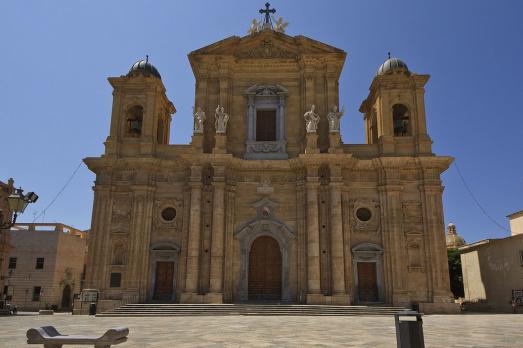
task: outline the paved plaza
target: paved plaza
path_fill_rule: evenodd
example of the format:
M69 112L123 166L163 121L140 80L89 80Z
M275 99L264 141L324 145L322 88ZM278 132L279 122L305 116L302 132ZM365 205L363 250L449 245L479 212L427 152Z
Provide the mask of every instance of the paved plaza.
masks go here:
M99 318L84 316L72 316L68 314L56 314L52 316L22 315L10 317L0 317L0 348L28 347L25 342L26 329L51 324L64 334L82 334L97 335L102 333L108 328L125 325L131 329L128 342L114 347L306 347L395 347L395 330L393 317L343 317L251 316L195 317ZM424 317L424 330L426 347L523 347L523 314L490 315L486 314L467 314L465 315L433 315Z

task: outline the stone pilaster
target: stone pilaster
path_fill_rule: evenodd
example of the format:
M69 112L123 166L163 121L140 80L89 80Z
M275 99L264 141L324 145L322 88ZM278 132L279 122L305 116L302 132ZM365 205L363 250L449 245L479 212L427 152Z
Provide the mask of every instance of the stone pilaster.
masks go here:
M310 172L308 173L306 186L307 192L307 260L308 290L307 303L314 303L318 301L317 297L321 296L320 275L320 250L319 243L318 210L318 195L319 179L317 176L317 168L308 168Z
M233 302L233 251L234 239L233 235L234 231L235 211L235 194L236 188L234 184L228 182L225 188L225 243L224 247L225 253L224 263L223 290L223 296L224 302L229 303Z
M134 194L132 211L131 215L133 218L131 224L129 237L130 247L127 267L123 285L127 288L128 291L138 296L138 301L145 301L147 293L148 267L149 265L149 250L153 204L153 196L154 188L143 185L136 185L134 188Z
M87 255L86 284L86 288L101 289L108 288L108 279L106 269L108 263L105 258L108 241L109 228L111 220L111 196L109 188L97 185L93 188L94 192L94 198L91 229L89 235L89 252Z
M223 275L224 253L224 234L225 212L225 205L224 198L225 194L224 171L224 167L214 167L214 181L212 184L214 188L213 201L212 237L211 255L210 288L211 294L207 294L212 297L212 302L223 303Z
M306 146L305 153L308 154L315 154L320 152L320 151L317 145L318 136L317 133L307 133L306 136Z
M386 221L383 222L383 233L385 242L384 249L390 259L390 274L392 279L391 289L392 301L394 305L410 305L410 300L406 288L406 277L407 269L404 250L405 250L403 230L401 221L403 220L402 213L401 192L403 188L401 185L390 183L379 187L382 193L382 197L385 203L385 211ZM400 169L393 169L398 171Z
M215 146L212 151L215 154L224 154L228 151L226 151L227 137L225 133L216 133L215 138Z
M203 152L203 133L193 133L191 142L191 146L195 149L196 152Z
M348 305L348 296L346 296L344 266L344 243L342 223L342 213L341 188L343 184L341 180L341 168L338 166L333 166L334 168L331 167L330 196L330 216L331 238L331 263L332 285L332 295L335 296L345 297ZM334 172L338 176L333 176Z
M201 225L201 197L202 191L201 174L202 170L201 166L191 166L191 175L189 185L191 189L190 208L190 217L188 242L187 265L185 291L181 296L180 302L185 303L192 303L199 302L196 298L198 294L199 261Z
M447 251L444 231L445 231L443 219L442 199L443 187L440 185L429 185L425 184L421 186L424 199L425 210L431 214L427 214L426 237L431 247L430 254L426 256L431 260L432 286L433 299L428 299L434 302L449 302L451 296L448 272Z
M330 132L329 135L329 147L328 152L331 153L342 153L343 151L342 147L341 146L341 138L339 130L338 132Z
M306 299L305 296L307 288L307 244L306 223L306 218L307 213L306 208L306 192L305 181L301 177L297 179L296 193L297 197L296 201L297 221L296 223L297 241L298 277L297 282L298 282L297 287L298 291L297 298L297 303L305 303Z

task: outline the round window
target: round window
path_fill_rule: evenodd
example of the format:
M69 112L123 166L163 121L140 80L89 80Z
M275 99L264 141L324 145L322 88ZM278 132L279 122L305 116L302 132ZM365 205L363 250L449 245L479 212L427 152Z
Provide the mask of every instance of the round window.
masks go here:
M371 211L367 208L360 208L356 210L356 215L359 220L365 222L370 220L372 215Z
M170 207L163 209L163 211L161 213L162 218L166 221L171 221L175 219L176 215L176 209L172 207Z

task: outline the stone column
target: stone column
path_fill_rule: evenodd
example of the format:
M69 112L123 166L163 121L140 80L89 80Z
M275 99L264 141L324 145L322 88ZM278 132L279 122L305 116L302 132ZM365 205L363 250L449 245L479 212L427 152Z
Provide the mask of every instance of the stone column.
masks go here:
M307 241L308 279L308 290L307 303L318 303L320 300L321 292L320 279L320 248L319 244L318 207L318 193L319 179L317 176L317 167L308 168L309 173L308 173L306 186L307 190Z
M343 185L341 175L341 170L340 166L331 166L330 197L330 216L331 238L331 261L332 289L333 297L339 296L344 297L347 305L348 299L346 295L344 267L344 244L342 224L341 186Z
M197 301L198 286L199 268L200 237L201 231L201 195L202 187L201 178L202 166L191 166L191 175L189 185L191 189L190 208L190 214L187 261L187 265L185 291L182 295L180 301L183 303L193 303Z
M301 304L305 303L306 299L304 295L306 294L307 286L307 248L306 219L305 221L306 213L306 190L304 178L299 173L298 176L296 186L296 208L297 212L296 221L297 248L298 270L297 284L298 294L297 302Z
M211 298L206 302L219 303L223 303L223 274L224 252L224 224L225 220L224 191L225 187L224 178L224 167L214 167L214 181L212 185L214 186L213 203L212 236L211 255L210 286Z

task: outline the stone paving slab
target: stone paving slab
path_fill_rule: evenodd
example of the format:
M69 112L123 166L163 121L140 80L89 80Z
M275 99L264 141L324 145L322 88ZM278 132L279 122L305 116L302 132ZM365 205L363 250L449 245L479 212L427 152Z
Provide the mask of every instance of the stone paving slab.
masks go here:
M260 316L176 317L120 318L98 318L86 316L72 316L68 314L56 314L52 316L25 315L6 317L0 317L0 348L33 347L41 346L26 344L25 332L32 327L53 325L63 334L101 335L109 328L126 325L130 330L128 342L115 347L253 347L396 347L394 321L393 317L373 317L369 316L347 317ZM523 314L465 314L463 315L436 315L424 316L424 331L426 347L490 348L495 347L523 347Z

